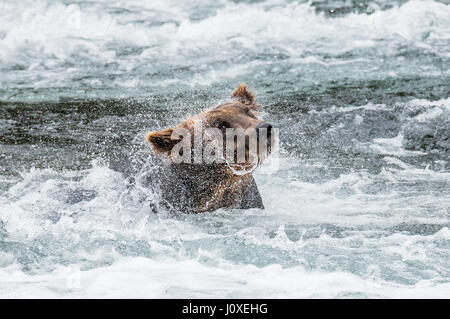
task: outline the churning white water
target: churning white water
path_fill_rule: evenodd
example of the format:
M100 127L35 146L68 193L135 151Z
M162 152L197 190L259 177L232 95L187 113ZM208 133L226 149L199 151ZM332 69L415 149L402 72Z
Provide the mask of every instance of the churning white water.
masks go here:
M232 297L311 298L382 297L450 297L450 4L445 1L289 1L285 0L251 1L71 1L1 1L0 13L0 297ZM256 169L255 177L266 209L219 211L196 215L168 212L159 206L159 189L150 176L162 167L161 160L144 141L145 133L178 124L184 117L227 100L232 89L242 82L249 84L263 108L262 117L279 127L281 148L276 169Z

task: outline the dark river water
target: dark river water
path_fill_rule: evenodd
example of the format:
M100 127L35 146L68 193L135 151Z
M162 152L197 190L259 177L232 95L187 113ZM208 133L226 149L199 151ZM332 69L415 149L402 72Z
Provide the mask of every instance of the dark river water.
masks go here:
M386 297L450 297L450 3L446 1L393 0L303 1L278 0L256 1L98 1L0 1L0 297L227 297L311 298ZM148 176L161 168L161 160L144 140L146 133L175 125L187 116L224 102L239 83L247 83L263 107L261 116L280 129L280 150L272 169L259 168L254 174L266 209L219 211L196 215L170 213L159 207L159 188L148 184Z

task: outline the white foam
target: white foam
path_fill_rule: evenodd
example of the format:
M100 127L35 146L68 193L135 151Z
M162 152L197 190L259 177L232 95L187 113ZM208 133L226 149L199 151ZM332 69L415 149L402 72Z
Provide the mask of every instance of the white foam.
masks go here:
M162 260L158 261L140 257L124 259L110 266L81 272L77 267L59 267L50 274L31 276L24 274L14 266L0 270L0 281L2 285L0 296L4 298L19 297L30 298L149 298L326 298L361 296L366 297L447 298L450 291L450 283L435 283L429 280L424 280L412 286L390 284L385 282L376 282L369 279L365 280L350 274L339 272L308 272L300 267L285 268L275 265L259 268L249 265L238 265L223 263L216 267L209 267L193 260L180 261L176 260Z
M87 74L96 79L102 78L102 85L132 89L136 87L160 87L174 84L191 85L212 85L222 77L226 80L240 78L248 74L267 76L264 72L280 73L287 62L292 73L302 72L297 66L303 64L315 64L326 67L357 63L365 67L371 65L371 60L365 58L331 59L323 57L342 54L355 50L374 48L385 50L384 55L396 55L402 46L416 47L444 57L448 53L445 45L434 45L434 41L448 41L450 32L450 6L434 1L411 0L400 6L395 6L388 10L378 10L369 15L353 13L333 18L317 13L310 3L297 3L271 0L255 3L239 3L224 1L208 5L201 1L183 4L152 0L150 4L116 1L105 3L93 2L77 4L65 4L59 1L39 0L35 1L8 1L0 3L0 53L1 67L10 68L21 64L28 72L7 72L2 86L16 86L25 81L36 89L72 86L67 84ZM237 61L247 55L260 54L271 51L276 55L284 55L287 59L269 71L247 61L232 66L228 63L218 66L225 61ZM158 81L137 81L136 77L159 72L159 65L179 66L192 68L194 79L168 76ZM119 73L126 78L110 82L103 78L104 66L109 63L117 63ZM144 51L131 55L121 55L121 48L132 48ZM433 68L427 71L440 75L449 71ZM204 15L201 19L192 19L191 14L198 12ZM201 69L204 64L213 66L213 69ZM125 77L132 72L133 78ZM263 65L270 68L270 62Z
M402 284L384 277L393 270L402 278L411 278L408 262L433 263L432 269L439 270L443 248L439 246L450 238L448 227L428 236L392 235L384 237L371 237L358 230L343 238L331 236L316 226L329 224L341 227L390 227L402 223L440 224L449 222L445 207L449 203L444 194L402 194L396 187L404 182L424 180L442 182L448 179L448 174L411 168L385 170L377 175L362 172L345 174L321 183L304 182L299 177L309 167L295 161L281 158L279 171L270 176L255 174L266 207L265 211L251 210L235 212L219 211L204 215L169 216L161 212L156 216L151 214L147 204L139 202L140 194L150 198L152 193L140 193L139 188L127 191L122 176L100 162L95 163L91 169L83 171L32 170L23 174L22 179L0 196L0 218L8 235L6 245L14 241L41 251L49 257L33 257L38 260L30 264L34 274L26 273L17 263L16 257L24 253L23 249L0 255L0 296L5 297L151 297L290 297L344 297L348 296L381 297L441 297L446 292L449 284L442 284L443 273L434 273L430 280L422 280L422 274L415 274L410 280L415 284ZM346 258L354 258L356 263L362 255L368 270L350 271L344 267ZM320 271L320 267L307 272L302 265L310 265L324 252L333 257L321 258L320 266L336 270ZM66 196L77 191L93 192L94 196L75 201L68 201ZM266 259L271 256L281 263L292 258L298 261L297 266L268 265ZM259 249L266 252L264 256L255 256L252 261L241 262L242 255L247 256ZM291 239L287 231L293 224L301 235L299 240ZM409 209L434 204L433 213ZM373 193L371 188L381 183L387 185L384 190ZM381 257L388 264L375 267ZM59 212L59 220L51 216ZM60 265L60 259L70 266Z
M372 150L378 153L388 155L425 155L426 153L418 151L408 151L404 149L404 137L402 133L399 133L396 137L390 138L378 138L374 139L372 144L369 146Z

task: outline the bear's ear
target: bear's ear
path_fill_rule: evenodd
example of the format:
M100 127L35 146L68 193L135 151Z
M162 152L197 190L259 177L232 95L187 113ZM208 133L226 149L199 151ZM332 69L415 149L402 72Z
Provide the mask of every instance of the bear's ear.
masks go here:
M244 84L240 84L238 88L231 94L231 97L237 100L242 103L249 105L250 105L254 104L255 100L253 93L247 91L247 86Z
M172 139L171 136L173 132L173 128L170 128L165 130L159 131L155 131L148 134L145 141L149 142L157 153L169 152L179 141L180 143L180 139Z

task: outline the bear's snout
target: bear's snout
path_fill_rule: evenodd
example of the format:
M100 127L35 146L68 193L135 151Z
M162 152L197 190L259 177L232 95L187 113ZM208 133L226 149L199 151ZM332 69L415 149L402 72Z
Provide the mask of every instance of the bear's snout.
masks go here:
M273 128L272 124L267 122L261 122L255 127L257 136L258 140L259 139L261 132L266 132L265 134L267 134L267 142L270 146L271 140L272 128ZM263 134L265 133L261 133Z
M268 134L270 133L273 127L271 123L266 122L262 122L260 123L256 126L257 134L259 134L259 129L265 129L263 128L267 129Z

